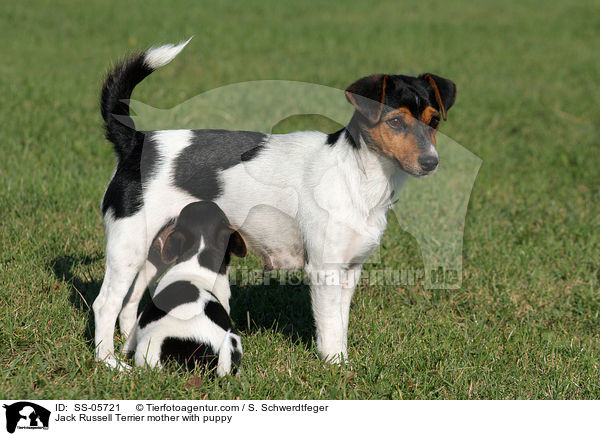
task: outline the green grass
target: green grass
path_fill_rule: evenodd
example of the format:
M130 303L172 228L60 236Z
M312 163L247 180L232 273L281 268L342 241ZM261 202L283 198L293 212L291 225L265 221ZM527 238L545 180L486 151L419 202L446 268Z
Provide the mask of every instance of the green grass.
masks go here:
M0 398L134 398L487 399L510 398L567 399L599 398L600 260L600 89L599 85L600 5L597 1L563 2L557 1L461 2L374 2L372 6L305 2L294 7L274 0L260 6L228 1L225 6L178 2L136 2L126 8L119 2L10 2L1 14L0 111ZM103 139L98 104L99 87L109 64L129 51L162 42L178 41L192 34L197 36L181 57L140 85L133 98L166 109L209 89L231 83L260 79L298 80L343 88L360 76L377 72L418 73L431 70L458 83L458 99L441 131L484 159L468 207L463 254L464 274L461 290L434 291L417 284L403 287L360 286L353 301L349 339L351 364L340 368L326 365L316 358L308 290L304 287L234 287L233 317L243 336L245 355L241 377L213 380L175 371L119 374L94 363L90 307L100 286L104 267L103 228L98 204L115 165L110 145ZM421 268L422 262L416 241L392 219L380 250L385 268ZM306 119L292 119L279 128L311 127ZM252 257L239 265L258 266Z

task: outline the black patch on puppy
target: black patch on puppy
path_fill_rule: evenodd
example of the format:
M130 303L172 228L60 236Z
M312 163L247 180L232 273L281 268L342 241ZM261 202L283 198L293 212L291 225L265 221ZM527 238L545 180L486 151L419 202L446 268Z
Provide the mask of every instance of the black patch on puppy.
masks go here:
M231 338L231 343L234 348L237 348L238 344L237 346L237 341L235 337L231 337L230 340Z
M198 252L198 264L220 274L225 274L230 261L231 255L230 243L235 231L231 226L224 212L212 201L198 201L187 205L181 212L174 228L174 233L182 233L185 242L177 258L177 262L185 262ZM199 252L201 238L204 242L204 248ZM235 251L239 255L243 254Z
M231 257L227 248L233 230L224 212L212 201L198 201L187 205L181 212L174 228L174 233L178 232L183 235L184 243L177 257L177 262L185 262L198 253L198 257L198 261L201 266L221 274L225 273ZM199 252L200 240L204 240L204 248Z
M246 155L244 161L249 160L257 155L257 151L252 151L265 141L267 135L259 132L216 130L195 130L191 144L180 152L175 161L175 171L173 178L175 185L198 199L213 200L222 194L222 187L218 178L218 173L242 162L242 156Z
M231 354L232 372L233 374L237 373L237 370L241 364L242 357L242 353L237 349L234 349Z
M204 267L220 274L226 274L226 271L231 259L230 253L226 251L218 249L207 247L198 255L199 264Z
M163 364L169 361L176 361L189 371L193 370L196 365L201 366L205 366L209 369L217 368L218 362L218 353L208 344L200 343L194 340L170 337L164 339L161 348L160 360Z
M180 305L196 301L199 297L199 291L197 287L188 281L178 281L169 285L153 298L151 302L145 308L140 318L139 324L139 328L143 328L150 323L158 320L165 316L176 307Z
M161 253L164 244L169 233L172 229L176 221L176 218L171 218L163 225L154 238L152 243L149 249L148 256L148 260L157 268L157 272L158 276L162 275L168 265L165 265L161 257Z
M213 301L209 301L205 306L204 311L208 318L214 323L226 331L231 330L232 326L231 320L229 316L221 304L217 302Z
M149 132L136 132L132 134L130 148L127 154L123 152L120 156L115 173L106 190L102 203L102 213L105 214L109 208L112 210L115 218L123 218L133 215L139 211L143 205L142 190L142 183L154 176L158 157L158 152Z

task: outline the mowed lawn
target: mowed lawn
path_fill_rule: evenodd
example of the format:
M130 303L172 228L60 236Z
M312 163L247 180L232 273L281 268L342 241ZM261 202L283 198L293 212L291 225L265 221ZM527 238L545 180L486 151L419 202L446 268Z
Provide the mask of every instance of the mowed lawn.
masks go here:
M463 0L456 2L302 2L295 6L282 2L227 2L222 6L192 2L5 2L1 13L0 122L0 398L297 399L600 399L600 150L598 138L600 131L600 3L551 1L473 2ZM190 37L196 37L178 59L146 80L135 92L134 99L166 109L217 86L258 79L286 79L343 88L359 77L379 72L413 74L430 71L452 79L458 84L458 99L441 130L484 160L470 198L465 227L462 288L457 290L428 290L421 284L398 286L361 285L353 300L349 331L350 363L344 367L328 366L317 359L308 288L301 286L233 287L233 318L241 333L245 352L241 376L217 380L180 371L116 373L93 361L93 303L104 273L104 233L98 204L116 163L110 145L103 137L98 101L102 77L113 62L132 50ZM414 239L392 219L383 240L380 266L393 269L422 268L421 254ZM281 129L311 128L311 123L301 118L286 123ZM259 267L257 259L249 257L236 266Z

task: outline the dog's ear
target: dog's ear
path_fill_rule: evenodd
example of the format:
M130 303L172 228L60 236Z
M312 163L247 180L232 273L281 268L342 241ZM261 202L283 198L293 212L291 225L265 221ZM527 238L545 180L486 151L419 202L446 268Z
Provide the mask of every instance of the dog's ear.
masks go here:
M384 105L386 93L386 88L388 80L388 75L378 74L365 77L358 80L352 84L346 89L345 94L348 101L372 124L377 123L380 119Z
M179 230L175 229L168 233L161 248L160 253L161 260L166 264L170 264L174 262L182 255L186 241L186 236Z
M457 93L457 88L455 83L448 79L429 73L425 73L417 77L424 82L430 94L430 98L435 101L441 114L443 119L446 120L446 113L455 102Z
M231 226L230 229L234 231L230 234L227 251L237 256L242 258L246 256L247 252L247 247L244 239L240 232Z

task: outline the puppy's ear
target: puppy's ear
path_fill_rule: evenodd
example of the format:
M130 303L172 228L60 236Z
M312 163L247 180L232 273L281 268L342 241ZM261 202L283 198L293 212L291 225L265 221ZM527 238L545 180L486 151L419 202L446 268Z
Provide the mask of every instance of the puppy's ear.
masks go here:
M457 93L457 88L455 83L448 79L429 73L425 73L417 77L426 83L425 84L429 91L431 99L437 103L437 108L440 112L444 120L446 120L446 113L455 102Z
M178 230L174 230L167 235L161 248L160 255L162 261L166 264L170 264L176 261L180 257L183 252L186 240L185 234Z
M242 258L246 256L247 252L247 247L244 239L240 232L232 227L230 227L233 231L230 236L228 244L227 251L237 256Z
M347 99L362 115L368 119L371 124L377 123L380 119L384 105L386 93L386 88L388 80L388 75L377 74L365 77L360 79L352 84L346 89L345 94Z

